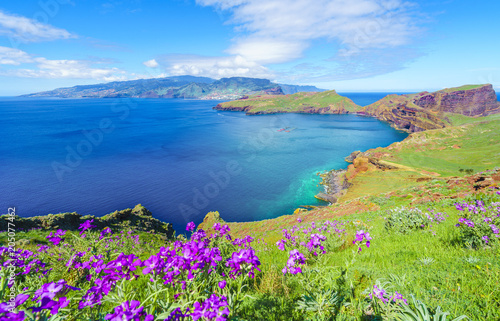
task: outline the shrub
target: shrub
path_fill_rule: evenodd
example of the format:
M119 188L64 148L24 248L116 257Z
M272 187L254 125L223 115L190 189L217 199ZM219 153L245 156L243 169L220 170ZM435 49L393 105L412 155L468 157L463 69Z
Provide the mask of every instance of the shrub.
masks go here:
M429 221L427 217L420 209L416 208L407 208L403 206L402 207L393 209L388 211L389 216L388 217L385 224L385 228L388 230L392 230L401 233L407 233L412 230L423 229L428 225Z
M498 243L500 235L500 203L496 202L486 203L481 200L476 200L473 202L456 203L455 205L457 210L461 212L460 217L456 225L460 231L460 242L467 247L476 248L486 246L491 246Z

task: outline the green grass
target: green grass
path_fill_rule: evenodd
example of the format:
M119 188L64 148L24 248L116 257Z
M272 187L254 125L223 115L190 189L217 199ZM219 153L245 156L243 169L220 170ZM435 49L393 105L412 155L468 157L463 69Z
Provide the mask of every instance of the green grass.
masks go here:
M334 91L324 91L326 92L314 93L298 93L290 95L286 95L255 97L251 97L248 99L226 102L221 104L222 108L235 107L244 107L251 106L249 113L268 112L266 113L289 112L301 112L307 107L319 108L333 106L334 109L339 108L343 108L350 112L358 111L361 107L356 105L349 99L339 95Z
M465 85L463 86L451 88L447 88L440 91L438 92L446 92L446 93L450 92L459 91L463 91L475 89L485 86L486 85Z

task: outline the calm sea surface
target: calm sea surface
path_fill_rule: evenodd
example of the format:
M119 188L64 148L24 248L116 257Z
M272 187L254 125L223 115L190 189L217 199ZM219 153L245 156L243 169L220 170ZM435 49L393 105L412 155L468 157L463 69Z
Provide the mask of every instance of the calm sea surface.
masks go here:
M408 136L373 118L350 115L322 115L284 114L260 116L247 116L243 113L214 111L215 101L145 99L95 99L84 100L0 98L0 213L6 213L9 207L16 207L16 213L22 217L72 211L82 214L102 215L141 203L153 212L154 217L174 224L175 229L183 232L186 222L200 223L208 211L219 211L226 221L246 221L266 219L290 213L300 205L323 205L313 197L320 191L318 172L348 166L343 158L353 151L389 145ZM360 105L365 105L384 97L386 93L366 94L345 94Z

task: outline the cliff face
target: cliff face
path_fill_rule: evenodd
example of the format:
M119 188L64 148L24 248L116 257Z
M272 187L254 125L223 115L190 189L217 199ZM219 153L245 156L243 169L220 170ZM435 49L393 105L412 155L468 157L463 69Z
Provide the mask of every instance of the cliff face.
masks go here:
M497 100L495 92L490 84L486 85L480 86L466 86L438 91L433 93L422 93L413 98L413 103L425 109L443 112L457 113L468 116L485 116L491 114L500 112L500 104Z
M491 85L469 85L456 88L446 89L432 93L424 92L416 94L404 95L389 95L374 103L363 108L360 113L363 114L373 116L381 120L389 122L396 128L410 132L417 132L426 130L444 128L447 124L447 119L445 113L455 113L470 116L486 116L491 114L500 112L500 106L495 93Z
M417 132L432 129L444 128L447 124L434 113L428 111L421 107L417 106L410 101L407 95L389 95L371 105L364 107L361 113L367 115L373 116L381 120L389 122L394 127L397 129L409 132Z

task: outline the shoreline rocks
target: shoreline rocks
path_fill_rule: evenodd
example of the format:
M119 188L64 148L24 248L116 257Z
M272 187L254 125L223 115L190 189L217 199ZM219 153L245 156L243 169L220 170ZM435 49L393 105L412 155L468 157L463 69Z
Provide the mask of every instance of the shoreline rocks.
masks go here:
M339 170L331 170L325 173L318 174L322 177L322 182L319 184L324 186L324 192L319 193L314 197L316 198L332 204L337 202L337 201L345 192L352 184L348 182L346 177L347 169L341 169Z

